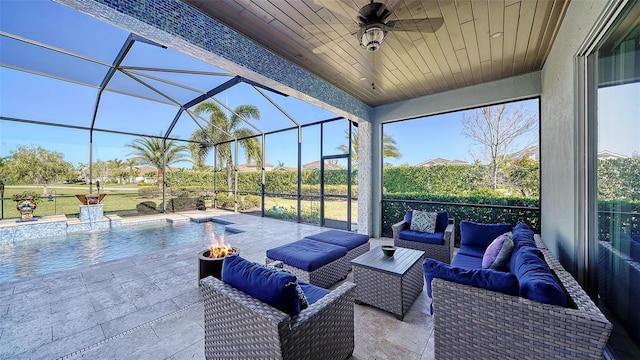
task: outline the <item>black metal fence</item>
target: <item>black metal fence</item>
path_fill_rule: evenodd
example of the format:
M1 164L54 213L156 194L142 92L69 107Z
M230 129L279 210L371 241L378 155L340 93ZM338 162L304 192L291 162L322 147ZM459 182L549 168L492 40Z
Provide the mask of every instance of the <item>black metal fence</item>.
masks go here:
M466 220L483 223L509 223L513 225L522 222L527 223L536 233L540 233L540 209L537 207L513 206L485 204L472 204L440 202L417 200L383 199L382 214L382 235L386 237L393 237L391 226L396 223L402 220L407 210L438 211L448 211L450 218L455 218L456 228L456 246L459 246L460 237L459 224L460 220Z

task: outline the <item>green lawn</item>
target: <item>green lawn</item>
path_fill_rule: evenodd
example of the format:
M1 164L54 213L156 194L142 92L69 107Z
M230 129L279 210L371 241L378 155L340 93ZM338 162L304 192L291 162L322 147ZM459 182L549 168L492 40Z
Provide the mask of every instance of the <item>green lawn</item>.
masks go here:
M69 217L78 217L80 202L75 196L75 194L89 194L89 185L57 185L48 187L48 193L52 195L52 201L48 201L46 196L40 200L34 213L35 216L42 216L58 214L65 214ZM123 186L113 186L109 185L106 189L101 188L101 193L107 194L102 201L105 213L116 213L120 215L133 215L137 214L136 205L143 201L154 201L157 205L161 204L162 199L144 199L139 197L135 185ZM41 186L26 187L24 186L6 186L4 196L4 218L19 218L20 214L15 208L15 202L11 200L12 194L27 191L36 192L42 194L43 190ZM96 189L94 185L94 193L96 193Z
M52 201L48 201L46 196L41 199L34 212L34 216L44 216L58 214L64 214L68 217L78 217L80 202L74 194L89 194L89 185L65 185L48 186L48 193L52 195ZM102 201L105 214L117 214L121 216L138 215L136 205L144 201L153 201L158 208L162 202L162 198L143 198L139 196L136 185L126 184L128 185L109 185L105 188L101 186L101 193L107 194ZM42 186L6 186L4 196L4 219L20 218L20 214L15 208L15 202L11 200L11 194L27 191L36 192L42 194L43 190ZM346 218L346 201L327 201L325 209L325 218L336 219L342 220ZM275 206L279 206L286 211L296 213L297 201L293 199L265 197L265 209L271 209ZM301 201L301 210L303 214L319 214L320 201ZM352 222L357 222L357 201L352 202ZM259 207L249 211L260 211ZM94 185L94 194L96 190Z

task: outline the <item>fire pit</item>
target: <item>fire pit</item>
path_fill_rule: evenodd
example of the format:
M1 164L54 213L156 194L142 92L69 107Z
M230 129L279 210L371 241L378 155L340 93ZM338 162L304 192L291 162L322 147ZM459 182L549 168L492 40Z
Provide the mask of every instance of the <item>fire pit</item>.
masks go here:
M199 280L211 275L221 280L222 263L225 257L239 253L238 249L232 247L224 241L224 233L225 229L224 225L218 225L212 234L210 247L198 254L199 268Z

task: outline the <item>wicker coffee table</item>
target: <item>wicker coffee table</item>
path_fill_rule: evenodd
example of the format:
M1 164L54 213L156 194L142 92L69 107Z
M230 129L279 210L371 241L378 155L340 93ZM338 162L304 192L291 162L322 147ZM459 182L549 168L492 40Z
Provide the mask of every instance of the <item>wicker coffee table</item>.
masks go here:
M393 313L400 321L423 288L424 282L422 267L422 261L423 251L401 248L396 248L394 256L388 257L383 254L380 245L351 261L354 274L354 281L357 285L355 299L358 304L365 303Z

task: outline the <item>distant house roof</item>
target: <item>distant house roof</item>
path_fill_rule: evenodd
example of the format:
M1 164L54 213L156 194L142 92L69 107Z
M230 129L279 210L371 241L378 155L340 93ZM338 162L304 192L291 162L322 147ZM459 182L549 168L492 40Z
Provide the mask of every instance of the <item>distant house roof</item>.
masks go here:
M539 146L535 145L526 148L514 153L508 155L507 157L510 158L514 160L521 160L526 158L534 160L539 160Z
M630 157L625 155L624 155L609 151L610 150L603 150L599 152L598 151L597 158L600 160L622 159L625 159Z
M247 163L238 165L238 171L243 172L257 171L262 169L257 168L257 164L254 162L250 162L252 163ZM273 165L269 163L264 163L264 167L265 171L269 171L273 170Z
M297 171L297 168L293 167L283 166L277 166L273 168L273 171Z
M304 164L303 163L302 168L305 170L320 170L320 165L321 165L320 161L315 161ZM325 166L325 170L337 170L346 169L342 166L337 164L330 163L326 163Z
M436 158L428 160L427 160L423 162L416 165L417 166L424 166L443 165L468 165L468 162L462 160L458 160L456 159L452 160L441 158Z

